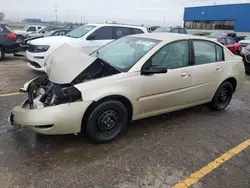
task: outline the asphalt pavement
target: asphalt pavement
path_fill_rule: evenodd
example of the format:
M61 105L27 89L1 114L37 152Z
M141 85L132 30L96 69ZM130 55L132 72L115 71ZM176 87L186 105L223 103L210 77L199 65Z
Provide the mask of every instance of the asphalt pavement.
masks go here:
M17 187L24 188L43 187L108 188L164 188L173 187L189 177L194 178L191 174L199 175L191 186L197 188L250 188L250 147L245 142L244 149L240 150L240 144L250 139L250 80L246 79L244 87L235 94L230 105L225 111L217 112L212 111L205 105L137 121L130 124L128 131L122 138L111 143L99 145L91 143L88 139L83 136L70 135L54 136L39 135L26 128L13 126L9 124L7 119L10 111L15 106L20 104L27 96L15 94L24 82L43 74L30 70L22 57L8 56L5 61L0 62L0 187ZM220 158L224 154L232 156L226 160ZM218 158L221 159L214 166L211 162ZM231 148L236 148L234 153L230 152Z

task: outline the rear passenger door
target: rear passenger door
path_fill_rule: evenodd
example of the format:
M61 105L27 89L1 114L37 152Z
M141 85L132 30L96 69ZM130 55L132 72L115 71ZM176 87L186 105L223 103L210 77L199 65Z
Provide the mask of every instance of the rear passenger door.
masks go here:
M224 50L221 46L209 41L201 40L193 40L193 75L192 80L191 99L190 103L201 103L211 101L217 88L226 76L227 70L227 66L224 60Z
M89 54L103 46L112 41L113 41L113 27L109 26L104 26L99 28L91 34L95 38L91 38L87 37L86 41L83 47L83 51L88 54Z

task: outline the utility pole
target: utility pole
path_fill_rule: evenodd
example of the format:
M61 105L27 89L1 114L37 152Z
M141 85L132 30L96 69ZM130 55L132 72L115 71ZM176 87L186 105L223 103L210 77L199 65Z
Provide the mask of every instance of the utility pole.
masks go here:
M57 24L57 5L55 5L55 9L56 19L56 26Z
M68 21L70 24L70 10L68 10Z
M166 18L166 16L164 16L164 22L163 26L165 26Z

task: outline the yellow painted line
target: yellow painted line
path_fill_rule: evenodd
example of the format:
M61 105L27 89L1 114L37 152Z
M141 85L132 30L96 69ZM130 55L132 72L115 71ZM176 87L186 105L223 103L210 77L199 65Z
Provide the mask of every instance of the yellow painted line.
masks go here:
M13 96L23 94L19 92L14 92L16 93L10 93L4 94L0 94L0 98L1 97Z
M227 152L222 155L210 163L194 173L187 177L181 182L175 185L174 188L187 188L196 183L206 175L224 163L236 155L241 152L245 149L250 146L250 139L248 139L234 148Z

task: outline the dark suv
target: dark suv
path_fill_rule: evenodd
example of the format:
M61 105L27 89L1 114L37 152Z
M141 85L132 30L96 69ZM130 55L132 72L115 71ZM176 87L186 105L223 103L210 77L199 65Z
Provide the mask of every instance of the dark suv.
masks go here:
M20 51L20 45L16 40L16 35L4 24L0 24L0 61L3 60L4 57L6 53L16 53Z
M161 28L157 28L157 29L153 31L153 33L156 32L164 32L173 33L188 34L187 30L185 28L179 27L167 27L169 28L165 27L159 27Z

